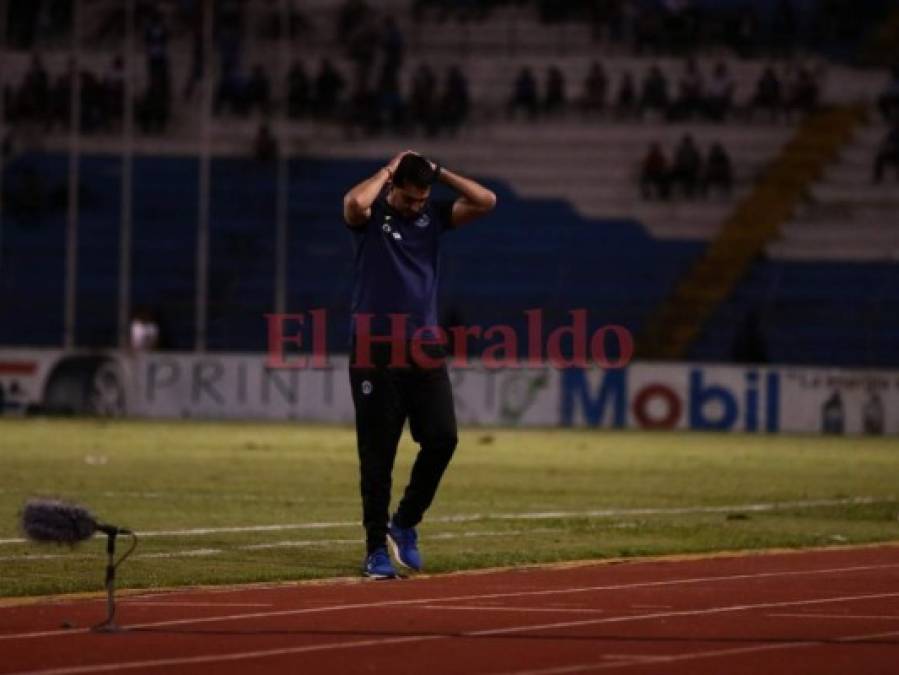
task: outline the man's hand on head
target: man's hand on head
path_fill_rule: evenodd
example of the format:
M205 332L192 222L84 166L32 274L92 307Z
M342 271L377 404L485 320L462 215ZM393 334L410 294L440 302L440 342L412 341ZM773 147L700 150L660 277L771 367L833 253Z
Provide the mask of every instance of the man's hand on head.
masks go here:
M418 154L411 150L407 149L399 153L390 160L386 166L387 169L390 174L391 178L395 172L400 162L405 155L410 154Z

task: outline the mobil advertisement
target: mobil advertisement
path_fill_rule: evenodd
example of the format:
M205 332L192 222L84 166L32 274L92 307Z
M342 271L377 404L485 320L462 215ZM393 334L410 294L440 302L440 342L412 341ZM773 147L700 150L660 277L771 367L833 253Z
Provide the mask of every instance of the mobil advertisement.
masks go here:
M620 370L572 369L561 371L560 388L560 424L567 426L596 426L620 428L713 430L720 431L776 432L781 430L782 375L777 369L762 370L727 367L656 364L636 364Z
M559 372L559 425L568 426L650 429L678 429L764 433L782 432L868 435L899 434L899 372L779 367L742 367L696 364L660 364L636 363L622 370L570 369Z

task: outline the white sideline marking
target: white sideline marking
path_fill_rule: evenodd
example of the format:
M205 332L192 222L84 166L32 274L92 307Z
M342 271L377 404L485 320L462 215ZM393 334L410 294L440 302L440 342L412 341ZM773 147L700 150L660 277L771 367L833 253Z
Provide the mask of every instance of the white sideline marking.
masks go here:
M329 651L372 646L376 647L411 642L420 642L458 637L485 637L553 628L571 627L641 620L649 618L662 618L732 612L776 606L790 606L847 601L880 597L897 597L899 593L847 596L807 600L727 606L700 610L689 610L640 616L614 617L550 624L510 627L498 629L465 632L458 635L426 635L320 644L225 654L212 654L196 656L65 667L33 671L23 671L11 675L78 675L82 673L105 672L146 668L240 661L267 657L291 655L319 651ZM820 640L736 648L657 657L631 662L604 662L534 671L515 671L508 675L550 675L594 669L603 669L641 665L647 662L659 663L770 650L816 646L821 644ZM828 642L852 642L899 635L899 630L886 633L869 634L832 639Z
M559 608L537 607L519 607L488 605L424 605L423 609L440 610L460 610L477 611L481 612L486 611L526 612L529 613L538 612L561 613L607 613L605 610L585 608Z
M481 513L439 517L428 519L432 523L460 523L496 520L531 520L573 518L601 518L649 515L680 515L710 513L727 513L733 511L766 512L794 508L816 508L829 506L889 503L897 501L895 496L883 497L861 497L729 505L704 507L696 506L660 508L609 509L574 511L557 511L506 513ZM199 536L217 534L314 529L324 529L350 527L359 527L360 523L356 521L302 523L198 528L179 530L137 531L142 538L155 537ZM0 539L0 545L27 543L25 538Z
M289 540L259 544L245 545L223 548L180 549L175 551L135 554L132 559L164 559L184 557L205 557L241 551L249 551L282 548L299 548L303 547L359 545L365 541L361 538L351 539ZM516 530L448 533L439 533L427 536L429 540L444 540L466 538L488 538L520 535L524 531ZM58 554L30 555L26 553L8 556L0 556L0 561L21 561L44 560L64 558L69 560L82 559L96 559L103 556L99 553L82 555ZM527 534L551 532L556 531L548 528L534 528L527 530Z
M176 619L125 626L130 629L140 629L203 624L209 623L313 614L335 611L353 610L392 606L396 607L445 602L479 601L504 598L543 597L552 595L662 587L676 585L781 577L789 577L891 569L899 567L897 563L812 570L801 570L705 577L697 577L623 584L481 594L380 601L368 603L356 603L297 609L206 617ZM43 631L14 634L0 634L0 640L54 637L87 633L90 629ZM623 620L669 616L668 612L630 616ZM861 598L875 598L899 596L899 592L856 597Z
M845 619L857 619L868 620L872 619L877 620L899 620L899 615L869 615L847 614L801 613L777 613L768 615L772 617L801 618Z
M191 549L171 553L165 552L140 554L133 557L136 559L153 559L177 557L198 557L221 554L225 551L218 549L206 548L208 549Z
M213 548L185 549L176 551L138 554L133 556L133 559L163 559L183 557L203 557L230 553L236 551L249 551L282 548L295 548L321 546L331 546L358 545L362 543L362 538L350 539L290 540L260 544L245 545L226 548ZM442 540L466 538L517 536L523 533L519 530L459 533L440 533L429 536L428 540ZM94 559L102 557L99 552L95 554L80 555L62 554L0 556L0 561L20 561L43 560L65 558L70 560L79 559ZM528 533L549 531L541 528L528 530Z

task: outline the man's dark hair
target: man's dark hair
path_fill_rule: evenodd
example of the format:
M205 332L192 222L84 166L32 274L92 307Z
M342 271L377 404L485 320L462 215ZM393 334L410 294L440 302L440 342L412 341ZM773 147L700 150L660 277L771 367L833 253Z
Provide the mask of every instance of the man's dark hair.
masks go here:
M425 189L429 187L434 183L436 173L428 160L417 154L409 153L402 157L393 176L393 184L399 187L409 184L420 189Z

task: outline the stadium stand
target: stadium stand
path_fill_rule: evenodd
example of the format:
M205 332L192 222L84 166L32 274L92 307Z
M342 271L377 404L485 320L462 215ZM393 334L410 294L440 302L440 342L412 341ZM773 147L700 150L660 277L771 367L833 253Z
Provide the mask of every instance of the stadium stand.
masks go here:
M336 208L343 190L392 155L401 141L480 177L500 193L503 206L490 221L447 238L443 309L469 323L517 322L525 308L543 306L556 324L566 320L568 308L587 307L598 323L620 323L638 331L740 205L801 124L795 113L773 120L749 114L757 79L771 63L786 83L806 64L817 80L822 104L872 102L883 83L883 72L853 70L806 54L794 61L734 57L716 46L699 53L698 65L707 82L716 63L725 60L734 86L734 110L723 123L705 119L669 120L659 115L620 119L611 110L586 117L577 105L587 73L599 58L608 77L610 103L625 72L640 81L648 68L658 64L675 93L685 58L664 53L635 55L631 43L596 35L596 27L575 19L541 23L533 3L496 3L482 20L443 20L433 10L416 19L402 0L389 0L377 9L393 11L405 46L400 91L409 92L417 63L427 61L441 80L449 66L461 65L473 104L469 122L454 136L404 138L384 128L373 136L350 121L345 103L329 121L303 116L275 128L282 151L289 155L289 308L331 308L331 345L342 345L349 285L349 244ZM895 246L895 207L889 178L883 186L869 186L873 148L885 128L866 127L825 174L767 252L714 315L689 353L693 358L730 360L735 333L753 311L767 328L785 279L799 279L797 260L815 260L816 273L843 280L847 264L864 267L857 277L884 289L884 304L896 284L885 265L873 265ZM198 141L202 124L198 94L187 90L194 68L194 23L165 4L169 34L166 44L172 87L171 117L164 135L136 137L132 305L161 307L165 347L183 349L193 347L198 199ZM212 124L208 347L219 350L261 349L264 338L260 316L273 307L275 240L275 165L251 159L254 139L265 113L222 113ZM63 129L44 134L19 129L20 152L6 167L0 344L59 344L62 325L67 135ZM77 344L114 345L120 182L118 126L82 138ZM294 16L294 42L289 62L280 61L277 26L268 3L246 3L239 72L246 77L258 63L265 63L277 112L288 68L296 59L314 74L324 58L332 59L347 83L345 102L357 73L335 34L338 17L334 2L308 0ZM733 158L737 183L730 198L641 200L637 166L650 142L658 141L670 150L688 132L704 151L719 140ZM564 75L568 103L557 114L532 121L509 120L504 111L516 75L524 64L533 67L541 94L551 66ZM16 211L18 186L31 170L36 170L48 193L62 194L62 206L42 205L38 228ZM777 327L766 332L769 358L802 363L828 349L791 350L788 330ZM81 66L99 75L107 71L119 44L107 35L84 51ZM67 68L67 45L59 40L38 46L52 80ZM21 83L32 60L30 49L6 52L4 84ZM87 3L85 34L100 35L111 22L105 3ZM870 348L873 338L843 353L841 363L869 363L889 356ZM135 95L145 91L151 73L142 53L132 65ZM16 319L26 307L40 307L43 318ZM827 315L826 298L819 298L814 310Z

